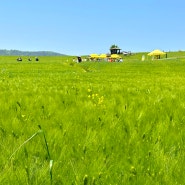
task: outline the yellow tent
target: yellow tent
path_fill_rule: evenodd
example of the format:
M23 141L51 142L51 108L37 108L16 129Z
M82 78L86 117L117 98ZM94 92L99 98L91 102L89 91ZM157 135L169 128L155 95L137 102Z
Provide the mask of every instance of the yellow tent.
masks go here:
M90 58L99 58L99 55L97 54L90 54Z
M111 54L110 58L116 59L121 58L118 54Z
M165 55L166 53L162 51L158 50L154 50L151 52L147 54L150 56L156 56Z
M102 54L98 57L101 58L107 58L107 55L106 54Z

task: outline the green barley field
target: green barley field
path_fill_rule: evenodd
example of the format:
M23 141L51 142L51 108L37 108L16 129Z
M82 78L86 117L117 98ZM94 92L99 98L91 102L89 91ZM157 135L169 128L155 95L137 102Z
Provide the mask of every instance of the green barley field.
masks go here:
M124 61L111 63L103 61L99 62L90 62L74 63L71 57L41 57L39 62L28 62L25 56L22 62L17 62L15 57L0 56L0 185L7 185L134 185L183 185L185 181L185 60L185 52L172 53L168 54L169 59L153 60L147 57L145 61L141 61L142 53L124 57Z

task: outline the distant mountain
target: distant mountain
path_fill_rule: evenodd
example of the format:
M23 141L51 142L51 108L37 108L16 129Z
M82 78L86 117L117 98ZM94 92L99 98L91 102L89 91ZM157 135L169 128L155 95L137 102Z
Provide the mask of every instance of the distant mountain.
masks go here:
M63 54L55 52L49 51L25 51L13 50L9 50L4 49L0 50L0 55L3 56L65 56L65 54Z

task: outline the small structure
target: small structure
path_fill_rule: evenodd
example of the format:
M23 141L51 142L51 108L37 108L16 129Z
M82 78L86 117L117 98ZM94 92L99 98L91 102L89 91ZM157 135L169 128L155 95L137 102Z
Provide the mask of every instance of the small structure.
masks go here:
M154 50L151 52L147 54L150 56L152 56L156 58L156 59L160 59L161 54L162 55L166 55L166 53L162 51L158 50Z
M121 49L117 47L111 47L110 49L110 53L113 54L121 54Z

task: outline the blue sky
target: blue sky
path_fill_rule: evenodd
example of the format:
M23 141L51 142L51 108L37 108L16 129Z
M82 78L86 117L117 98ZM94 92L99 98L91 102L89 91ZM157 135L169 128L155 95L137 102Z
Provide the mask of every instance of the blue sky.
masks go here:
M174 1L170 0L119 0L115 1L107 0L31 0L1 0L0 9L0 49L14 49L26 51L53 51L71 55L84 55L92 53L107 53L112 44L116 44L124 51L138 52L145 51L150 51L154 49L160 49L165 51L169 51L185 50L185 25L184 23L185 13L184 9L185 5L185 0L178 0Z

